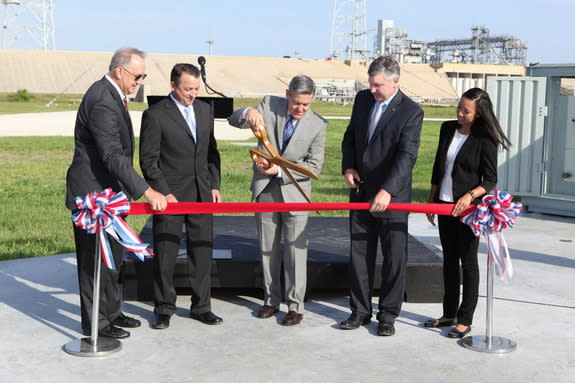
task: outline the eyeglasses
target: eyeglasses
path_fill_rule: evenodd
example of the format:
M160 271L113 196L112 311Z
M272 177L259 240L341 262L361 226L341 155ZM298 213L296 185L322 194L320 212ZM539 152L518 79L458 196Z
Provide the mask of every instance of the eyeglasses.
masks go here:
M129 71L126 67L122 66L120 67L122 68L128 72L132 77L134 81L138 81L142 80L143 81L147 76L147 74L140 74L136 75Z

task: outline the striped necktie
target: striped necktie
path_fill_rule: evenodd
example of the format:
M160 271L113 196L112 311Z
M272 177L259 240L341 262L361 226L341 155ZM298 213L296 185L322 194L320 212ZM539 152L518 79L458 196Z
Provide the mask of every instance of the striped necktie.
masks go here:
M295 130L295 126L293 117L290 116L286 123L283 131L282 148L282 152L284 151L288 144Z

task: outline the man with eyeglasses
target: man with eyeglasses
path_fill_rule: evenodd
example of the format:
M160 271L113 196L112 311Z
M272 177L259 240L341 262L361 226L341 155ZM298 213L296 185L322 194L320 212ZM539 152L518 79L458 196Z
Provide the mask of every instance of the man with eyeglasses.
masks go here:
M67 186L66 205L72 211L76 210L75 197L112 188L115 193L122 191L131 199L138 199L143 195L150 204L153 210L160 211L166 209L167 201L165 196L151 188L133 167L134 139L132 124L127 107L127 96L134 93L146 76L145 71L144 52L134 48L125 48L115 52L111 60L108 73L89 88L82 100L77 115L75 127L75 148L72 162L68 170L66 181ZM124 315L121 311L121 300L118 287L119 270L121 263L122 247L114 240L109 240L116 267L115 271L104 266L101 270L98 328L99 336L115 338L126 338L131 334L120 327L134 328L141 325L139 320ZM89 234L84 230L74 226L77 266L80 292L81 322L84 335L90 335L92 317L92 307L94 278L95 234Z

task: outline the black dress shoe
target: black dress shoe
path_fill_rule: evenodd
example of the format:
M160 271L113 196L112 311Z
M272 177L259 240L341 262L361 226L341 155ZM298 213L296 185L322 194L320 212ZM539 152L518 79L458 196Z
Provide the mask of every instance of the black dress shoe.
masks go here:
M113 325L108 325L108 326L98 330L98 335L102 337L105 337L119 339L126 338L130 336L129 332ZM91 334L86 334L89 335Z
M471 326L468 326L466 330L462 331L459 331L454 328L450 331L447 333L447 337L452 338L462 338L471 331Z
M129 328L135 328L141 326L141 322L139 320L127 316L122 313L111 323L115 326Z
M431 319L433 320L428 320L424 323L424 327L429 328L447 327L455 325L455 324L454 320L443 320Z
M349 318L344 321L343 320L340 324L340 329L347 330L351 330L356 329L360 327L360 325L366 325L370 323L371 321L371 316L367 315L366 316L362 316L356 313L352 313L349 317Z
M394 323L386 322L380 322L378 326L378 328L377 332L379 336L391 336L395 334L395 330Z
M172 316L165 314L160 314L156 316L156 319L152 326L155 329L165 329L169 327L170 323L170 317Z
M196 314L190 313L190 318L198 320L203 323L205 324L212 325L217 325L222 324L223 320L223 319L217 316L213 313L213 312L209 311L201 314Z

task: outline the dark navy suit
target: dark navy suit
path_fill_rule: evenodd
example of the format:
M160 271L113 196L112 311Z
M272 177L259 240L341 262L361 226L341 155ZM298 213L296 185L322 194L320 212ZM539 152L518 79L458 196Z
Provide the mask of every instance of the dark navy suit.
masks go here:
M369 90L363 90L356 95L351 118L342 143L342 172L348 169L355 169L363 181L358 190L350 188L350 202L370 202L380 190L384 189L391 194L391 203L410 202L411 195L412 170L417 158L423 113L417 104L398 90L380 119L371 139L368 139L368 131L369 121L375 99ZM378 321L393 322L400 312L405 293L407 258L407 213L402 212L388 211L372 214L368 211L350 211L351 250L351 289L350 304L352 312L365 316L372 316L371 302L378 242L380 242L384 258L382 269L382 283L380 291Z

